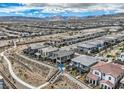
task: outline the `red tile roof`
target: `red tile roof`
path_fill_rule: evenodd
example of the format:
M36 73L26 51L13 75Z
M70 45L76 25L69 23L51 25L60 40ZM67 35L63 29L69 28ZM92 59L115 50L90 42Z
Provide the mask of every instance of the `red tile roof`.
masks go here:
M91 73L88 73L87 77L93 80L98 80L100 78L98 76L94 75L90 72Z
M122 65L117 64L113 63L112 63L98 62L98 63L90 68L95 69L96 69L103 73L109 74L113 76L113 77L117 77L122 74L124 74L124 69L122 69Z

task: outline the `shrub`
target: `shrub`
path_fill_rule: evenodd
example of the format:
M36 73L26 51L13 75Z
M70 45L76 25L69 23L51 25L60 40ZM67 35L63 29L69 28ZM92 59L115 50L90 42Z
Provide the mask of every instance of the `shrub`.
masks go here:
M112 55L107 55L108 58L113 57Z

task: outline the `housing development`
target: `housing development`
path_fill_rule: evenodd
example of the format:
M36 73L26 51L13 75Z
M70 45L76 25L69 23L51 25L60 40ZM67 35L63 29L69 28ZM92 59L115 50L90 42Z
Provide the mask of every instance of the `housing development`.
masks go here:
M45 18L22 17L18 16L6 16L0 17L0 88L3 89L123 89L124 87L124 13L117 13L119 14L103 15L99 16L79 17L68 17L56 16Z

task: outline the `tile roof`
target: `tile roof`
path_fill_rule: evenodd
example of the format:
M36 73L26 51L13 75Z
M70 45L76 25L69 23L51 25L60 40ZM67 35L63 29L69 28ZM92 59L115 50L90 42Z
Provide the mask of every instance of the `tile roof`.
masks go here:
M88 73L87 77L88 77L93 80L98 80L99 78L99 77L95 75L90 72L91 73Z
M98 63L91 67L93 69L97 69L101 72L103 73L110 74L115 77L117 77L122 74L124 74L124 69L122 69L122 66L118 64L112 63L98 62L100 63Z

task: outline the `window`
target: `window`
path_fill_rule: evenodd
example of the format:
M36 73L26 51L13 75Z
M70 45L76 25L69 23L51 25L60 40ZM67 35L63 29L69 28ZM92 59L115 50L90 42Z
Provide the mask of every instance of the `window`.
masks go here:
M105 89L107 89L107 86L105 84Z
M119 76L116 78L120 78L120 74Z
M99 75L99 73L97 72L94 73L97 75Z
M105 73L103 73L103 76L105 76Z
M110 89L110 87L107 88Z
M109 77L109 80L111 80L111 77Z
M102 84L101 84L101 88L102 90L104 85Z

